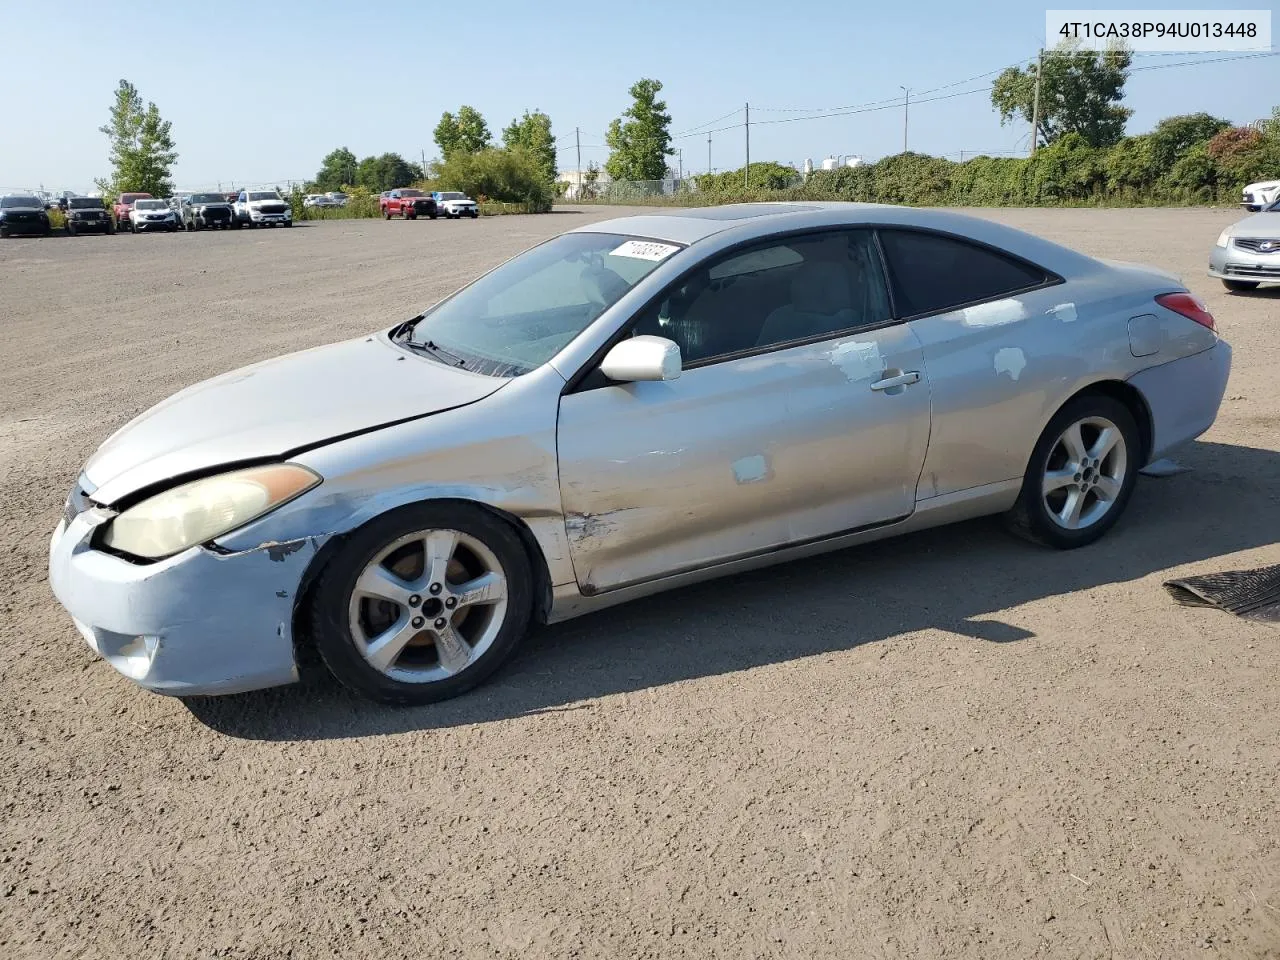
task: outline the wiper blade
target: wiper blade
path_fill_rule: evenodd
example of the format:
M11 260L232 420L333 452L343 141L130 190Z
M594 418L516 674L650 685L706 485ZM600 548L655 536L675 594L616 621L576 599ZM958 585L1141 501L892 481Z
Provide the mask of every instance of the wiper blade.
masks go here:
M442 360L446 360L459 367L465 367L467 363L464 359L445 350L431 340L423 341L416 341L407 336L402 342L412 348L429 352Z

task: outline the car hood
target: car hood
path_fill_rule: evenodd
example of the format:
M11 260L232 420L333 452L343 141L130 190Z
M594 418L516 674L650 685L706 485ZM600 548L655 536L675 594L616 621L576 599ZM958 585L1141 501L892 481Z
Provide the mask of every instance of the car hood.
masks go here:
M45 208L38 206L10 206L2 208L4 213L36 213L43 212Z
M463 371L397 347L381 334L306 350L254 364L188 387L140 415L106 440L83 469L95 501L108 505L141 489L174 478L244 461L281 457L346 436L473 403L497 391L507 380Z
M1280 187L1280 180L1271 180L1253 183L1246 185L1242 190L1250 192L1257 190L1268 190L1276 187Z
M269 199L265 200L258 200L246 201L246 206L255 207L267 204L284 204L287 202L282 199Z
M440 201L441 203L450 204L455 204L474 205L475 201L470 199L448 199Z
M1257 213L1232 225L1229 234L1233 237L1264 238L1280 239L1280 212Z

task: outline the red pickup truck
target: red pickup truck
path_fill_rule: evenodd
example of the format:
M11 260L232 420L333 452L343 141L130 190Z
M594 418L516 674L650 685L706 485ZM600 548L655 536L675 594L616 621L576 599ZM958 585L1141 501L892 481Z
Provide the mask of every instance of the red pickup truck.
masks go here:
M117 228L127 228L129 221L129 216L135 202L140 199L154 199L150 193L136 192L138 193L122 193L113 205L113 212Z
M394 216L401 216L407 219L416 219L421 215L433 220L437 218L437 209L435 200L428 194L420 190L408 188L402 188L389 191L379 197L379 207L385 219L390 219Z

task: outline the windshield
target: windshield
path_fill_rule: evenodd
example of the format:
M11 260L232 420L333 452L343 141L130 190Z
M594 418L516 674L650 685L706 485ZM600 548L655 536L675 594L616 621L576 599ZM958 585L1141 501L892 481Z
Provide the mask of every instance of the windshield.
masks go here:
M100 209L104 206L102 200L97 198L69 198L68 203L69 209Z
M680 246L611 234L570 233L541 244L501 266L428 312L412 329L411 343L435 346L469 368L505 375L519 375L542 366Z
M133 204L136 210L161 210L168 209L168 205L164 200L146 199L140 199Z
M422 197L426 195L422 191L414 189L403 189L399 191L400 197Z
M1270 204L1270 205L1264 208L1264 212L1280 212L1280 196Z
M458 200L465 199L465 195L460 192L441 192L438 197L443 200Z
M42 207L43 205L37 198L30 196L11 196L0 198L0 208L29 207Z
M281 199L277 193L271 192L253 192L248 194L248 200L251 201L277 200Z
M147 195L141 194L123 194L121 197L121 202L126 204L134 202L141 198L143 198Z
M193 194L189 201L194 204L203 204L224 203L225 201L222 195L212 193Z

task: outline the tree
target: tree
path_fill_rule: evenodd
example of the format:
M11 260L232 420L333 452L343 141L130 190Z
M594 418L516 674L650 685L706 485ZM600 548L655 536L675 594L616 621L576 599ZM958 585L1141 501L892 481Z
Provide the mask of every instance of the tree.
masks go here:
M550 117L545 112L537 111L531 113L526 109L522 118L516 119L502 132L504 146L508 148L522 148L535 158L548 184L555 181L557 170L555 145Z
M1170 117L1159 122L1151 135L1152 150L1156 163L1164 170L1169 170L1186 151L1195 144L1207 142L1222 131L1231 127L1229 122L1202 112L1193 114Z
M1099 52L1077 50L1078 43L1065 42L1044 55L1039 98L1039 141L1045 144L1052 143L1067 132L1078 132L1089 146L1097 147L1114 145L1123 137L1125 124L1133 111L1120 105L1132 56L1128 50L1116 49ZM1030 124L1035 111L1035 89L1038 66L1032 65L1024 69L1010 66L997 77L991 92L991 103L1000 114L1002 126L1016 116Z
M406 186L416 180L421 179L418 167L408 162L399 154L389 152L378 156L367 157L360 161L356 170L356 183L373 192L377 193Z
M666 111L666 102L655 99L662 88L661 82L651 79L640 79L628 91L634 102L623 116L612 121L606 134L606 142L612 151L605 167L612 180L658 180L663 178L667 170L666 157L672 155L670 128L671 118Z
M117 88L109 123L99 128L110 140L110 159L113 169L111 180L97 182L106 195L122 192L147 192L159 198L172 194L171 170L178 157L171 133L171 123L162 119L155 104L149 101L144 108L142 99L136 87L122 78Z
M538 158L522 148L510 148L489 148L475 152L458 151L446 160L435 164L432 173L443 189L462 191L477 199L484 198L503 202L527 204L531 213L550 209L554 193L552 185L545 180Z
M458 153L476 153L491 146L492 137L486 122L481 114L471 106L463 105L456 115L446 111L442 116L434 131L434 140L439 147L443 158L447 160Z
M318 192L329 192L341 190L344 186L354 184L357 180L358 165L356 155L344 146L334 150L324 157L321 167L314 180L315 188Z

